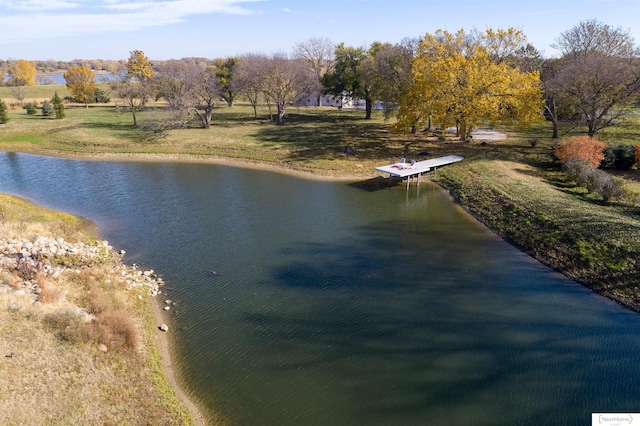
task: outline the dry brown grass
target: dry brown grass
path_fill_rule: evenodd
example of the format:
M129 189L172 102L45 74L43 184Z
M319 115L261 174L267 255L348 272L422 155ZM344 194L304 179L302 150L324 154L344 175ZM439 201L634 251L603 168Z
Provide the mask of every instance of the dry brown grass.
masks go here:
M23 292L0 291L0 425L141 425L194 424L193 418L169 385L163 371L156 340L157 331L150 300L142 287L126 291L126 283L113 264L101 264L84 268L80 273L68 272L54 279L39 270L25 268L22 272L4 270L0 274L0 284L20 289L24 274L32 276L39 288L38 301L28 290ZM37 233L48 236L63 236L66 240L89 241L93 238L81 233L82 220L72 221L66 216L59 216L48 210L29 205L27 216L39 218L35 221L19 216L12 206L25 207L24 201L0 196L4 217L0 222L0 233L7 238L31 237ZM107 351L101 350L100 344L106 345ZM65 230L65 235L58 235L59 230Z
M8 271L0 271L0 285L8 285L11 289L16 290L20 289L21 285L21 281L17 275Z
M64 292L49 282L46 276L41 270L36 273L36 280L40 291L39 296L40 302L45 303L55 303L60 301L64 296Z
M108 311L99 315L91 323L87 324L87 334L94 340L103 343L111 350L132 350L138 347L140 340L138 330L129 313L122 311Z

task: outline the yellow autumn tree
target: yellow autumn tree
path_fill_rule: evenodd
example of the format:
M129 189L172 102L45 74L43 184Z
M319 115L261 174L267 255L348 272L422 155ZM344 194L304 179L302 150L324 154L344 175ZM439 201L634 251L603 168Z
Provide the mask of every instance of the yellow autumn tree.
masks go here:
M64 74L66 85L73 98L77 101L85 104L85 107L88 107L88 102L94 98L97 87L96 77L96 73L84 65L78 66L70 66Z
M155 76L155 72L148 57L140 50L135 50L130 52L130 56L127 62L127 78L133 78L140 82L151 79Z
M502 60L496 60L496 55L478 40L514 37L512 32L491 32L475 38L461 30L455 34L440 30L433 35L428 34L421 40L413 62L413 85L400 102L397 129L409 129L433 123L443 131L449 127L456 127L460 139L467 140L475 126L481 123L492 124L514 124L525 126L542 119L543 100L539 74L535 72L524 72Z
M7 85L14 86L31 86L37 84L35 80L37 73L36 67L34 62L32 62L20 59L14 65L9 68Z

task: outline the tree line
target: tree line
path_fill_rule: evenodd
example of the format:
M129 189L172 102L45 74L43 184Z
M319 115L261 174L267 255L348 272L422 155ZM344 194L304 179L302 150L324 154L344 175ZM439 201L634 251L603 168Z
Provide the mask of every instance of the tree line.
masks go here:
M561 52L561 57L546 59L529 43L522 32L513 28L449 32L440 30L416 39L406 39L397 44L374 42L368 47L347 46L343 43L335 44L326 38L314 38L297 43L292 54L252 54L212 60L200 58L152 62L140 51L132 51L128 60L119 62L119 76L110 86L111 92L125 101L137 125L136 114L151 99L164 99L175 114L174 125L183 126L195 119L205 128L209 128L216 104L223 101L230 107L240 96L253 106L256 116L258 104L265 104L274 112L277 124L283 124L287 107L305 98L315 100L315 105L322 105L323 97L328 94L340 99L363 100L365 119L370 118L375 104L389 117L396 117L394 130L412 132L455 127L461 139L468 139L473 128L481 124L506 124L526 126L545 117L553 123L553 137L558 137L561 123L584 124L590 137L607 126L613 125L640 100L640 53L629 31L613 27L593 19L582 22L558 36L555 47ZM76 100L86 103L95 98L95 72L86 64L67 66L65 77L69 89ZM18 86L33 83L36 65L17 60L10 69L8 83Z

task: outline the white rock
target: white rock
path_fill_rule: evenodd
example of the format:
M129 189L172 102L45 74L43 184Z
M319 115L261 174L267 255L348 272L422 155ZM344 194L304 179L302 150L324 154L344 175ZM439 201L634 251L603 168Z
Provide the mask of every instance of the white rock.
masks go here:
M159 327L160 330L164 332L168 331L168 325L167 325L163 323Z

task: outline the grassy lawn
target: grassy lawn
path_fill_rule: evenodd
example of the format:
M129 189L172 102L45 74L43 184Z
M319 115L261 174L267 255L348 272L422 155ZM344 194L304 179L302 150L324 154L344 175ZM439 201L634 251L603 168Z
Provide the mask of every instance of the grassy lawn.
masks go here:
M400 157L421 159L456 154L464 156L466 161L441 169L432 179L449 189L464 207L498 233L543 262L635 309L640 309L640 299L637 289L640 270L638 232L640 228L640 211L633 201L607 203L566 181L552 155L558 141L551 138L551 124L542 122L525 131L502 128L495 129L508 135L505 140L461 142L452 137L440 140L428 131L412 135L392 133L389 122L378 112L369 120L364 120L364 112L329 108L288 108L284 127L273 124L266 107L259 108L257 118L248 104L239 104L231 108L222 105L215 110L211 128L205 130L194 124L181 129L166 128L170 114L162 104L152 104L138 117L140 126L133 128L131 114L116 104L89 107L68 105L66 118L62 120L27 115L22 109L11 110L9 123L0 127L0 150L59 155L137 154L157 154L159 159L222 159L274 166L285 169L306 172L317 176L344 177L365 180L377 177L374 167L396 161ZM640 144L640 113L631 113L616 127L601 131L597 136L609 145ZM624 174L628 190L639 192L638 173L635 169ZM562 126L561 138L585 134L585 128ZM343 150L350 143L354 155L346 155Z

